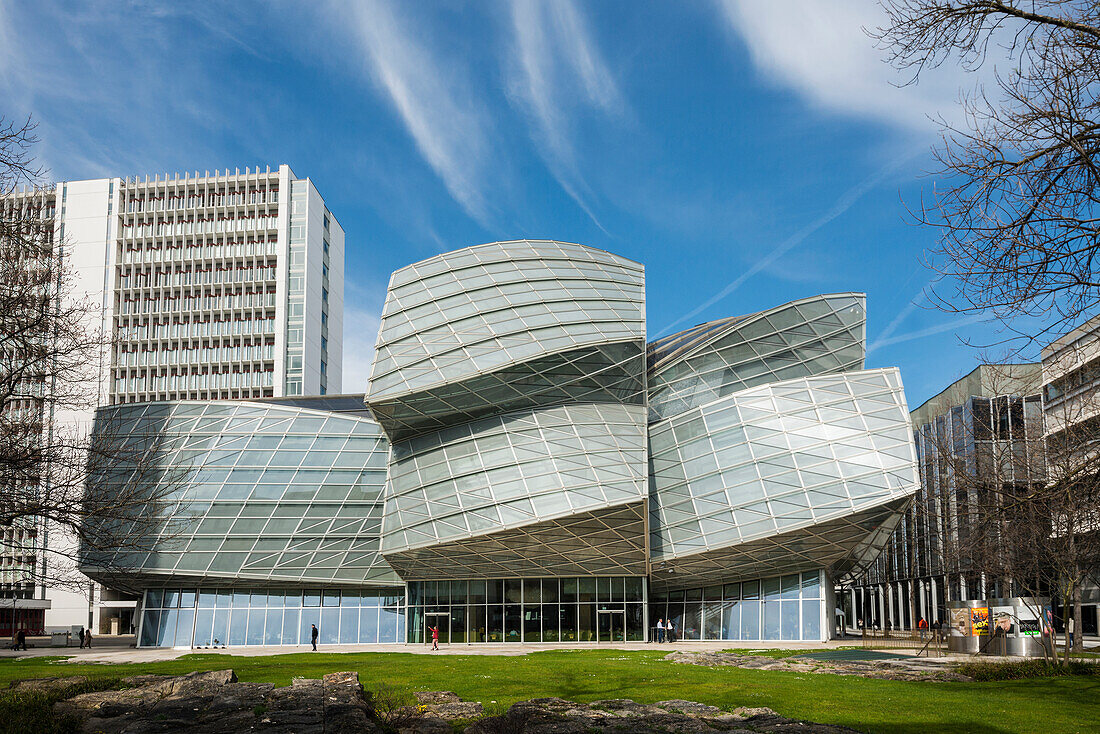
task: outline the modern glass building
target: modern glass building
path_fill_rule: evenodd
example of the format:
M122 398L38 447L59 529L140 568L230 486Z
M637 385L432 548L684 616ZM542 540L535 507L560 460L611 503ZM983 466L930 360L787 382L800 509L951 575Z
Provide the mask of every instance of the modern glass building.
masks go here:
M490 243L449 253L398 270L391 278L366 395L331 398L134 404L103 409L100 418L156 445L171 500L158 506L166 529L145 554L105 562L88 556L84 569L107 579L115 566L144 590L141 645L299 644L312 623L327 642L423 641L430 626L449 642L605 642L651 640L657 619L669 619L685 639L823 639L829 635L833 583L866 567L882 547L918 486L909 419L897 369L864 370L864 296L856 294L819 295L758 313L701 325L646 345L644 267L604 251L550 240Z

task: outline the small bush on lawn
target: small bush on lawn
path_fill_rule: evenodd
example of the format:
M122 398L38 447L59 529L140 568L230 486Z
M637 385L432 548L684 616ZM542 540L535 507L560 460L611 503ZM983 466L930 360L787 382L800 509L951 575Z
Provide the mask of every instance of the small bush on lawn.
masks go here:
M977 681L1000 681L1061 676L1092 675L1100 675L1100 665L1089 663L1071 661L1068 667L1043 659L1006 662L980 662L959 664L956 671Z
M0 734L69 734L80 730L83 721L73 716L55 716L53 709L54 703L79 694L118 688L119 680L107 678L87 682L49 691L41 690L0 690Z

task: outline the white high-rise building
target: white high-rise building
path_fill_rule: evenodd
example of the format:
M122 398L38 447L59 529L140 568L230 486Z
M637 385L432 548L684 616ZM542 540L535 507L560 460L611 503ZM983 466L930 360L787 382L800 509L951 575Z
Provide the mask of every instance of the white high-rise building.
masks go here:
M161 400L209 400L335 394L341 392L344 232L310 179L299 179L287 164L276 169L256 169L58 182L55 188L32 195L55 214L55 237L76 273L76 292L102 304L101 327L112 345L100 356L99 404ZM98 612L89 618L89 600L79 593L39 590L52 598L43 618L45 628L85 624L101 629ZM92 413L55 416L55 420L91 421Z

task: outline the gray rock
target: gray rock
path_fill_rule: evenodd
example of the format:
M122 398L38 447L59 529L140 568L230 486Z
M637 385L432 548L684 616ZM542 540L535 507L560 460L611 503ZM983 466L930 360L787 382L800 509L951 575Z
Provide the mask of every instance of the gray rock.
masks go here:
M71 676L67 677L58 677L13 681L8 688L21 692L27 692L32 691L36 692L51 693L68 690L73 687L87 684L89 679L85 676Z

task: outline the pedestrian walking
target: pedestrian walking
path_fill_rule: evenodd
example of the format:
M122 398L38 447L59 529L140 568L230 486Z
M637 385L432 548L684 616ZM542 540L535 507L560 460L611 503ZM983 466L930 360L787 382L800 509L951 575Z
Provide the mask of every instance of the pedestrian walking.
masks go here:
M675 643L675 626L673 622L670 617L666 625L666 638L669 643Z
M92 647L92 634L89 628L84 633L85 646L89 649Z
M85 644L85 629L81 626L79 633L79 648L84 650Z
M663 617L657 621L656 627L657 641L659 643L663 643L664 639L665 627L663 621Z
M432 650L438 650L439 631L438 627L429 627L432 637Z
M317 652L317 645L318 641L319 633L318 629L315 624L311 624L311 636L312 650Z
M925 640L928 627L928 623L922 615L918 622L918 628L921 642Z
M1069 616L1066 623L1066 629L1068 636L1070 649L1074 649L1075 629L1075 620L1073 616Z

